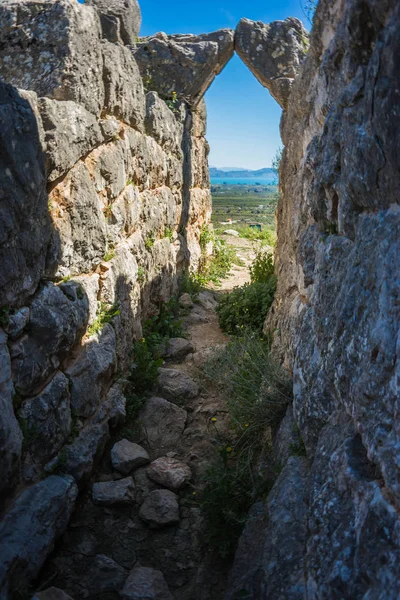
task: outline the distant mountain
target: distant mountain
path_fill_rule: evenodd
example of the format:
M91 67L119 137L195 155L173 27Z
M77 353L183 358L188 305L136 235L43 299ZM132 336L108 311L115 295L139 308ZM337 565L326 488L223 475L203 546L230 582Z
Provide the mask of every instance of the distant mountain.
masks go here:
M213 167L210 167L210 177L217 178L259 178L274 175L276 175L276 171L271 168L265 168L257 170L231 170L230 168L224 170Z

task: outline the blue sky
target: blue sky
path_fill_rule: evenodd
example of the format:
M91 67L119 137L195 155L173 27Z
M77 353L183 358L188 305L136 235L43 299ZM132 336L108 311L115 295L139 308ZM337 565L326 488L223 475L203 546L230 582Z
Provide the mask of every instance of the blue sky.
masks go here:
M280 144L279 125L281 110L266 89L262 87L236 55L215 80L206 95L208 114L208 128L207 137L211 145L210 165L221 167L227 166L251 168L255 169L270 166L272 158ZM139 0L143 19L140 35L149 35L158 31L169 33L203 33L222 28L234 28L241 17L268 22L293 16L305 21L299 0L196 0Z

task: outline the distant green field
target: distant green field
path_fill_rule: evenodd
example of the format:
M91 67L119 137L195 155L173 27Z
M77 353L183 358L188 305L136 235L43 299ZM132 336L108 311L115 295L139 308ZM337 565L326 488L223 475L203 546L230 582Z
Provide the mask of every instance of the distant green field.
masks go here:
M264 224L269 228L274 227L274 216L278 199L278 194L276 186L270 186L268 193L264 193L259 195L251 195L247 193L243 196L235 195L221 195L217 193L213 193L213 206L212 221L215 228L221 227L221 222L226 222L230 220L235 221L243 225L247 223L259 223Z

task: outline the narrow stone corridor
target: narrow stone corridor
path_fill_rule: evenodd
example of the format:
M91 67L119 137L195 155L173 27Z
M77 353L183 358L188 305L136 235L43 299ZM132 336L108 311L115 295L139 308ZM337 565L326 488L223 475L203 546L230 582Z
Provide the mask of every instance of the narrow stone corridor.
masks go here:
M128 439L120 437L128 430L115 434L109 444L86 492L80 497L68 529L45 566L40 587L56 586L66 591L76 600L85 598L106 600L136 598L142 585L153 594L151 598L186 600L219 600L223 597L230 563L207 549L205 524L197 499L205 469L218 458L216 436L219 440L230 437L229 421L223 398L213 384L203 376L200 367L216 346L220 347L229 340L220 330L215 310L216 302L214 292L201 292L196 303L185 310L184 324L188 334L188 340L170 340L164 365L159 371L158 386L139 414L138 427L132 424Z

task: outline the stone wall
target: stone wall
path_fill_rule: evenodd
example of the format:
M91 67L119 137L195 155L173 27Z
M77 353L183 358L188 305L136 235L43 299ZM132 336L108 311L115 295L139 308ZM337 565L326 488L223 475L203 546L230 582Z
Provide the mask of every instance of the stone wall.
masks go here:
M278 239L276 258L278 289L273 309L265 327L274 333L274 350L294 376L294 402L277 435L277 447L291 455L274 487L261 515L255 515L251 528L265 527L258 557L246 570L246 537L252 533L249 525L238 552L229 598L242 589L249 589L251 598L324 599L394 599L400 596L399 444L398 407L399 398L400 264L399 156L400 130L399 102L400 86L399 55L400 4L394 0L320 0L316 13L309 52L292 89L280 128L285 149L280 170L281 198L277 211ZM303 442L296 440L298 428Z
M3 550L0 571L0 597L8 597L29 563L27 578L32 579L68 520L79 486L86 481L109 436L109 428L122 422L125 415L125 400L119 380L128 371L132 342L141 336L141 323L177 290L178 276L188 269L195 269L200 255L199 237L202 225L209 222L211 207L205 134L206 113L203 101L192 107L180 98L167 104L155 91L146 91L131 47L109 41L102 13L75 0L11 1L0 5L0 291L0 493L3 509L11 508L1 526ZM31 548L23 548L28 537L32 540ZM43 526L48 530L44 536L38 533Z

